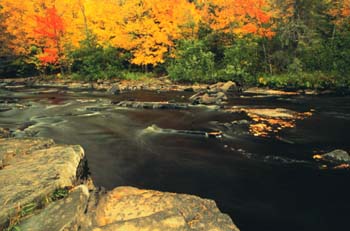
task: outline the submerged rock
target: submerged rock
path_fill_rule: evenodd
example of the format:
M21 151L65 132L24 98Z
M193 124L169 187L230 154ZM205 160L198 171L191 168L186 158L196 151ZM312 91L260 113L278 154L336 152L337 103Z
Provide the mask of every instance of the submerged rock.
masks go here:
M208 138L221 138L223 137L223 133L220 131L213 131L209 132L205 131L187 130L166 129L161 128L154 124L151 126L150 126L143 130L143 134L148 133L155 133L174 134L183 135L200 136Z
M168 193L150 190L143 190L131 187L118 187L105 195L100 201L93 216L95 220L96 227L91 230L96 231L112 231L117 230L121 231L146 230L158 230L177 231L181 230L192 231L196 230L200 231L215 230L222 231L226 230L235 231L239 230L233 223L229 216L221 213L217 207L214 201L200 198L195 196L182 194Z
M257 136L263 137L267 137L271 134L276 134L280 131L286 128L294 128L296 124L296 120L302 120L309 117L313 115L312 111L300 113L289 109L281 108L246 108L233 106L224 110L230 112L239 113L244 112L247 116L251 118L252 122L249 126L249 130L252 135ZM280 139L281 141L289 143L293 143L293 141L288 141L284 139Z

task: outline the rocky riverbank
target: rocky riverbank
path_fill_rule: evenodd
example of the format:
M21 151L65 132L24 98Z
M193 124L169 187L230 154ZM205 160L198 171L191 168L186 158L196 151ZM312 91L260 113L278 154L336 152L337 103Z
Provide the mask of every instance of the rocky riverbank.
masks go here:
M117 79L113 80L100 80L91 82L83 81L79 81L67 79L45 79L34 77L29 78L22 78L0 79L0 88L6 88L4 89L14 90L23 88L27 87L31 87L60 88L72 90L91 90L106 91L112 94L117 94L122 92L138 90L163 91L192 91L196 92L207 88L210 85L204 84L181 84L175 83L168 79L164 77L158 78L145 78L138 80L121 80Z
M136 80L122 80L118 79L90 81L81 81L69 79L59 79L32 77L27 78L14 78L0 79L0 88L11 90L16 90L28 87L60 88L69 90L84 91L92 90L105 91L114 94L118 94L124 92L139 90L160 91L186 91L198 93L192 100L198 103L203 99L204 103L209 102L213 103L215 102L220 103L225 100L225 95L216 93L221 92L232 92L239 93L243 92L247 94L278 95L297 95L301 94L306 95L322 95L337 94L337 92L332 90L319 90L301 89L297 91L285 91L282 89L273 89L256 87L246 88L238 87L234 82L233 86L231 80L225 83L205 84L189 84L177 83L172 81L166 77L152 78L143 78ZM197 96L205 96L201 98Z
M24 138L22 139L0 139L0 201L1 206L0 215L0 230L9 230L44 231L75 230L111 231L116 230L124 231L143 230L229 230L238 231L230 217L220 212L214 201L200 198L196 196L139 189L131 187L119 187L109 192L96 188L87 173L87 165L83 149L77 145L66 145L56 144L52 139L38 138Z

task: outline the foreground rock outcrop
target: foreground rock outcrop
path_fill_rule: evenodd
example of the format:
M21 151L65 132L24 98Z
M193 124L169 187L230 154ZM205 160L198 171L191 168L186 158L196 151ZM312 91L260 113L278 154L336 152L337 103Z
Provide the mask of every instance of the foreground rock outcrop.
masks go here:
M50 203L47 207L43 209L37 214L21 221L18 226L20 230L27 231L69 230L79 230L81 220L84 214L89 196L89 190L85 185L81 185L74 188L69 194L66 198Z
M150 190L143 190L132 187L119 187L105 194L100 200L94 212L89 215L92 221L92 227L87 228L88 230L99 231L140 231L153 230L182 231L201 230L205 231L210 230L233 230L237 231L238 229L232 222L231 218L227 215L221 213L217 207L214 201L200 198L196 196L172 193L167 193Z
M57 189L71 187L76 184L77 178L77 169L84 156L84 151L80 146L62 145L55 145L53 141L49 139L2 139L0 142L0 160L2 163L2 168L0 171L0 203L1 207L0 214L0 227L5 225L8 220L21 214L28 204L33 203L32 207L38 207Z
M119 187L109 192L105 192L94 187L90 178L86 178L82 169L86 169L83 149L76 145L56 145L53 140L41 138L24 138L22 139L0 139L0 230L51 231L75 231L80 230L98 231L169 230L192 230L200 230L237 231L238 229L234 224L229 216L221 213L217 207L214 201L200 198L196 196L139 189L131 187Z

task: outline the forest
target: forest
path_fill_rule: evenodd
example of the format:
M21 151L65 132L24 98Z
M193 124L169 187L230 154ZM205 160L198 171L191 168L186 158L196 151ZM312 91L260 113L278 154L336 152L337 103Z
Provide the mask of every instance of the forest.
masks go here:
M136 78L140 76L168 76L173 80L181 82L203 82L208 83L231 80L241 84L264 86L279 88L309 88L313 89L346 88L350 87L350 0L166 0L49 0L28 0L24 1L0 0L0 77L29 76L43 76L54 75L61 78L70 78L91 81L99 79L122 78Z

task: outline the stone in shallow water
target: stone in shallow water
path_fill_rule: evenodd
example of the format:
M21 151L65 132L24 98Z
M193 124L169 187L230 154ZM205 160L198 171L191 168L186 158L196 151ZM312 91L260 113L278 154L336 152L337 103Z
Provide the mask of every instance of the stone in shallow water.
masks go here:
M108 231L117 230L122 231L145 230L192 230L205 231L209 230L228 231L237 231L239 230L233 223L229 216L220 212L214 201L200 198L196 196L172 193L167 193L150 190L142 190L131 187L118 187L105 195L100 201L96 209L94 217L96 225L94 231Z
M238 92L239 88L238 90L237 84L231 81L227 81L229 82L219 82L208 87L211 89L217 92L234 92Z
M113 103L115 104L119 107L137 108L142 109L170 109L168 110L177 109L188 109L188 105L183 103L179 103L161 102L148 102L130 101L120 101L122 102Z
M107 91L111 94L116 95L120 93L121 92L119 87L120 86L115 84L111 86Z
M20 230L31 231L49 231L74 230L78 230L80 219L82 217L86 207L89 196L88 188L84 185L80 185L73 190L66 198L52 203L50 204L38 214L27 219L21 222L18 226Z
M52 140L48 139L0 139L0 156L5 160L5 164L4 168L0 170L0 183L1 187L0 194L0 203L1 207L0 214L0 227L4 225L8 219L16 214L19 208L34 201L39 201L52 193L57 189L66 187L73 186L77 178L76 174L79 165L84 156L84 151L80 146L64 145L54 145Z
M345 151L340 149L336 149L331 152L321 155L314 155L314 157L313 158L317 160L321 160L333 163L335 164L350 163L350 155Z
M300 94L297 92L293 92L277 90L261 88L253 87L254 88L250 88L244 91L244 93L255 94L272 95L296 95Z
M298 113L294 111L288 109L282 108L275 108L271 109L263 108L253 108L251 109L245 109L245 110L249 115L249 113L253 115L268 118L281 118L292 119L297 117Z

